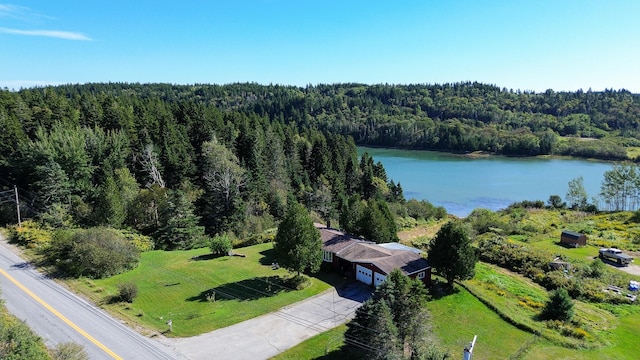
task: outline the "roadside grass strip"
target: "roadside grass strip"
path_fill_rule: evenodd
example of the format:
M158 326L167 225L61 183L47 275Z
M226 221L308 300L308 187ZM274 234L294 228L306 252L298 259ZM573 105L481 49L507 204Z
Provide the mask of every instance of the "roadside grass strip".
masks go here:
M339 350L344 344L344 334L347 328L344 324L312 337L297 345L271 358L275 360L287 360L310 359L334 360L344 359L344 354Z

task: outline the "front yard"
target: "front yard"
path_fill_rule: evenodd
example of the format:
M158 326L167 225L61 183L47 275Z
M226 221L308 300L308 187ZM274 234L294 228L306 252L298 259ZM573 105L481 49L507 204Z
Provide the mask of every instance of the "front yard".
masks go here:
M325 273L311 279L311 285L302 290L292 290L281 282L291 275L284 269L272 269L272 243L267 243L235 250L247 257L231 256L212 258L207 248L184 251L152 251L143 253L138 267L131 271L103 280L80 279L67 281L70 287L86 296L107 310L127 320L131 326L142 328L146 333L163 332L169 336L185 337L201 334L271 312L322 292L332 286L327 282L337 282L341 280ZM131 304L111 301L117 295L119 283L136 283L140 294ZM168 333L167 320L172 320L172 333Z

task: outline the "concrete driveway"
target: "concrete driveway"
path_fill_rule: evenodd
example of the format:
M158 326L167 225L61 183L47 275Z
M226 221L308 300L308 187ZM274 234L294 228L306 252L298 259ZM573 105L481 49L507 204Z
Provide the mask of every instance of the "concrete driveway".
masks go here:
M245 359L249 360L266 359L294 346L307 339L341 324L352 318L356 310L371 294L373 289L359 282L353 282L339 289L332 289L313 297L283 308L275 312L252 319L208 333L189 338L165 338L159 340L172 347L183 356L193 360L206 359Z

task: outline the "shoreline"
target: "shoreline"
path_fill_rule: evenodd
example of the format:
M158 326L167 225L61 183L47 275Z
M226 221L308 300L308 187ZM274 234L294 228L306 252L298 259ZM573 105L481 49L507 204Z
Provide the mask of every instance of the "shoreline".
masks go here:
M421 149L383 146L375 145L364 145L356 144L358 149L369 149L392 150L415 152L434 153L443 154L460 157L473 159L498 158L531 159L543 159L574 160L589 161L593 162L610 163L614 164L628 162L634 163L632 159L620 160L611 160L596 158L588 158L565 155L550 154L534 155L507 155L483 150L469 151L459 151L461 152L433 149Z

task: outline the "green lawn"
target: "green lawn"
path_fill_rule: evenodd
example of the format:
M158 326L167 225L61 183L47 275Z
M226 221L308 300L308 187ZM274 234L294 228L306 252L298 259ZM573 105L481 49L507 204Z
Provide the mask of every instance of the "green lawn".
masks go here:
M457 287L458 292L430 302L426 305L431 313L434 333L443 349L449 351L453 358L461 358L463 348L473 339L474 335L478 336L473 356L474 360L493 359L503 359L508 358L510 354L515 353L524 344L533 338L532 334L519 329L503 320L494 312L463 288Z
M317 335L274 357L271 359L279 360L317 359L322 358L323 360L342 359L342 354L339 350L344 343L343 339L344 333L346 330L346 325L342 325Z
M303 290L293 290L274 284L281 277L289 277L285 269L272 270L272 244L268 243L235 250L247 256L210 258L208 248L185 251L154 251L143 253L138 267L132 271L102 280L83 279L70 281L71 286L99 303L108 310L119 314L131 322L156 331L164 331L169 329L165 322L171 318L173 325L173 336L192 336L236 323L277 310L282 307L317 294L329 288L329 284L316 278L311 278L311 285ZM138 285L139 295L132 304L110 303L109 299L117 293L117 284L131 282ZM211 290L216 291L215 301L208 301L206 295Z

